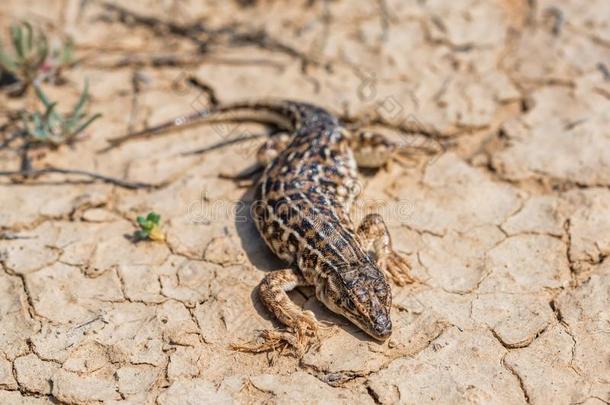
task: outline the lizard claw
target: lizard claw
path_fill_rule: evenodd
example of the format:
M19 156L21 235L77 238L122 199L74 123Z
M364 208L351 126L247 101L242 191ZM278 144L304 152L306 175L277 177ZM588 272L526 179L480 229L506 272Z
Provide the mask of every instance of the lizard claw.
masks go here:
M231 349L242 352L258 353L272 351L280 351L280 354L287 350L296 357L300 358L312 348L317 349L320 345L321 341L319 335L320 330L327 328L316 321L311 311L304 311L295 322L294 326L290 327L285 330L261 330L258 336L258 342L243 344L232 344Z
M410 265L407 258L403 255L393 251L391 253L379 260L379 266L390 279L399 286L403 286L415 282L416 280L410 273Z

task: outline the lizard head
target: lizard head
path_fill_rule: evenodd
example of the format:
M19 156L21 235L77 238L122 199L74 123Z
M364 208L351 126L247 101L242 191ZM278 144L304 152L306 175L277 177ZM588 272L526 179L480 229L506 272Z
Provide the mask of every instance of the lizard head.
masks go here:
M369 335L378 340L386 340L392 333L392 323L390 318L391 300L391 290L381 271L372 263L351 265L348 270L340 273L329 273L323 285L319 285L316 292L319 300L334 312L344 316Z

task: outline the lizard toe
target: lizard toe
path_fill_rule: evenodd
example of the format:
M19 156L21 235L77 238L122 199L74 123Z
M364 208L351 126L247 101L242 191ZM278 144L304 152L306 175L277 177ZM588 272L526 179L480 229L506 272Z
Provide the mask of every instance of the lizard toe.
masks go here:
M411 275L411 271L409 263L406 257L394 251L393 251L388 255L380 260L380 267L391 280L399 286L403 286L414 282L417 280Z

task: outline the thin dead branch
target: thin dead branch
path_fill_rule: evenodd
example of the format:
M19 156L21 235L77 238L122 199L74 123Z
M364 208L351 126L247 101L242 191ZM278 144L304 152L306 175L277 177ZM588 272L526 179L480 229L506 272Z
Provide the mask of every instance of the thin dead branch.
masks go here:
M0 176L13 178L20 182L24 179L35 178L47 174L61 174L82 176L97 180L120 187L128 189L157 189L166 185L165 183L155 184L140 182L132 182L88 171L76 169L68 169L53 167L47 167L40 169L33 169L13 171L0 171Z

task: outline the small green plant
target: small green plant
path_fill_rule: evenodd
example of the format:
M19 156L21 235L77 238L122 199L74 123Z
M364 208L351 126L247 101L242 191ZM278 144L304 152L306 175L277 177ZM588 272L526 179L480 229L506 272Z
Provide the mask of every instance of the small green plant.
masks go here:
M0 73L4 71L14 76L19 82L21 86L20 90L24 91L39 78L55 81L59 78L62 68L74 64L74 42L70 39L54 41L50 47L46 33L34 27L29 22L25 21L18 24L13 24L10 29L10 43L12 47L12 52L5 50L0 43Z
M57 146L61 144L73 142L77 136L102 115L98 113L91 115L87 115L85 111L89 99L88 86L88 82L85 81L84 89L79 99L70 113L66 114L62 114L57 111L57 102L51 102L40 86L35 85L36 95L45 107L45 111L27 112L22 115L25 132L35 143L45 143Z
M48 41L46 36L42 31L33 28L31 24L27 22L12 25L10 29L10 38L14 53L10 54L0 46L0 66L7 72L12 74L22 81L24 87L29 86L37 77L49 53Z
M43 66L43 71L51 71L55 76L59 75L59 72L62 67L71 65L75 63L74 50L74 41L69 37L64 41L59 41L51 46L49 56L46 62Z
M137 216L137 222L140 228L134 235L137 240L146 240L163 241L165 240L165 236L160 226L160 215L154 212L149 212L146 217L142 216Z

